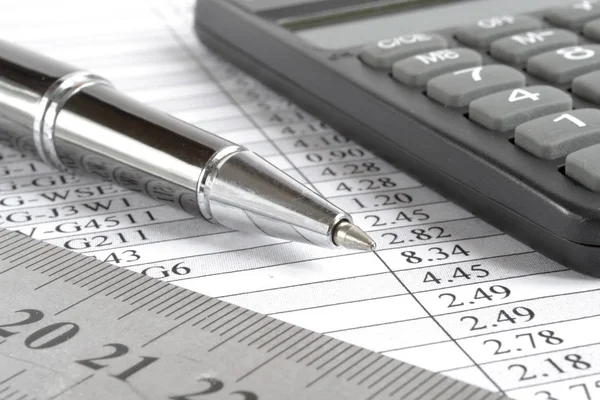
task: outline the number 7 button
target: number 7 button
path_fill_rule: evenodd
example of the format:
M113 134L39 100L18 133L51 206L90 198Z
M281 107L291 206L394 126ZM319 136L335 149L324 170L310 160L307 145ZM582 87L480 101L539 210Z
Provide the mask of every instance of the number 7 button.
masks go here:
M507 89L524 87L526 80L525 75L511 67L500 65L490 65L486 66L471 68L442 75L431 80L427 84L427 95L431 98L449 107L461 107L466 106L472 101L478 98Z

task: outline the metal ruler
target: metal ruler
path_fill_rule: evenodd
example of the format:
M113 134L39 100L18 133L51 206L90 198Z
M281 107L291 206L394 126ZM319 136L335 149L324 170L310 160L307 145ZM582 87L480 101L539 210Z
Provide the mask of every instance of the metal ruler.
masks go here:
M219 399L244 400L267 399L353 399L490 400L506 398L478 388L242 308L35 240L19 233L0 230L0 400L82 399L147 399L180 400Z

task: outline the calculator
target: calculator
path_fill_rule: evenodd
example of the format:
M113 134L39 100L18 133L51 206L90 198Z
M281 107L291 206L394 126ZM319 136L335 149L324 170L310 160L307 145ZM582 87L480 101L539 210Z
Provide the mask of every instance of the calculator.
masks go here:
M600 277L600 1L514 0L197 0L194 29L206 45L343 133L479 216L551 258L575 270Z

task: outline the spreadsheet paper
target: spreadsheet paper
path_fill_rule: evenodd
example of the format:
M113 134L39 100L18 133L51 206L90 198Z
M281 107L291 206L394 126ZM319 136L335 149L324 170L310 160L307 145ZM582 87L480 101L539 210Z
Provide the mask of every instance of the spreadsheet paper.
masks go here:
M0 226L170 282L387 355L518 399L567 400L600 399L600 281L568 270L484 222L351 141L210 52L197 41L192 28L192 2L105 1L92 3L72 0L43 1L24 0L0 3L0 37L100 74L133 97L195 125L250 148L353 215L355 222L373 236L380 247L376 252L356 253L326 249L228 230L99 179L59 171L7 147L0 147ZM163 307L176 316L187 304L175 297L180 289L176 288L160 297Z

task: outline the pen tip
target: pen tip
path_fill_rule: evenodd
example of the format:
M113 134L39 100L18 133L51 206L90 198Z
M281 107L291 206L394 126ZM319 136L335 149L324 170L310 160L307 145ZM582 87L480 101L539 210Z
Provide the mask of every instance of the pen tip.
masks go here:
M361 229L348 221L344 220L337 224L333 231L333 241L336 245L344 248L353 250L372 251L376 249L376 243L370 236Z

